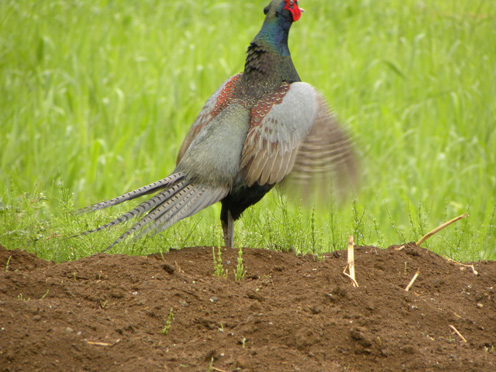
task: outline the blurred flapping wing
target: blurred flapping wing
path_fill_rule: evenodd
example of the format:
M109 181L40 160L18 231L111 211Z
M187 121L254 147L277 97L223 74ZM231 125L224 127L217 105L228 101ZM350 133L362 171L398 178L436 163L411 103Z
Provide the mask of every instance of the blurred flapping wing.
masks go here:
M310 201L317 197L320 201L329 200L333 195L341 197L349 191L356 182L357 174L357 165L350 137L346 133L338 124L325 102L324 98L311 85L299 82L290 84L284 83L279 90L264 97L252 110L252 120L241 158L241 168L249 184L274 184L283 181L283 189L289 194Z

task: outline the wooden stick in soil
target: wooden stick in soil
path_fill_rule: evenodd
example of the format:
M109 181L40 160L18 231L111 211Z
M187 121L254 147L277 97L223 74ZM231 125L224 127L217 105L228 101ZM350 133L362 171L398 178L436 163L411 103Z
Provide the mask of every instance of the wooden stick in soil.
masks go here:
M99 346L103 346L105 347L109 346L113 346L121 341L122 340L118 339L113 343L110 343L94 341L90 341L86 340L87 343L91 345Z
M450 325L448 326L461 338L463 342L467 342L467 341L464 337L454 326Z
M474 275L479 275L478 271L475 268L473 264L464 264L455 260L451 259L452 258L447 258L448 261L460 266L467 267L471 269Z
M431 231L424 236L418 241L416 242L416 246L420 246L423 242L435 234L448 226L453 223L459 220L468 216L468 214L464 214L454 218Z
M343 272L343 274L349 277L352 281L354 287L358 287L359 286L356 280L355 276L355 272L354 251L354 241L353 236L349 236L348 239L348 263ZM349 274L345 272L348 267L349 269Z
M409 291L410 289L411 288L418 277L420 273L420 269L418 268L415 274L412 278L411 280L405 289L405 291Z
M215 367L210 368L213 370L211 371L220 372L227 372L225 371Z

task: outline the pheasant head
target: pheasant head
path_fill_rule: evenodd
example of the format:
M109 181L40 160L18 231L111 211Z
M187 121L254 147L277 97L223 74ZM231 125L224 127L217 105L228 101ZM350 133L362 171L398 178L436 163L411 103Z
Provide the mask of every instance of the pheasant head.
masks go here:
M290 82L299 81L300 79L292 62L288 45L288 39L289 31L293 23L299 19L303 10L299 8L297 0L272 0L270 4L264 8L265 20L261 29L251 43L248 49L248 54L245 66L245 79L255 81L258 85L260 81L264 81L269 85L273 85L277 86L283 81Z

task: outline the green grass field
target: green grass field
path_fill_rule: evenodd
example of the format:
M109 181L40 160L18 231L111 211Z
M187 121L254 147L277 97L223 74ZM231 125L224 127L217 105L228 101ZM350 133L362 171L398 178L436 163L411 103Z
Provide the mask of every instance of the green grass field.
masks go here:
M88 215L73 215L67 212L106 199L165 177L173 170L180 143L207 98L228 77L243 70L246 47L261 27L266 0L243 1L75 0L3 0L0 5L0 243L8 248L24 248L50 260L70 260L101 251L126 228L73 239L64 238L101 224L130 206ZM341 206L329 205L324 212L307 211L287 204L284 196L274 193L246 212L235 228L237 246L260 247L318 253L345 248L347 235L354 234L356 243L384 246L416 240L433 228L464 212L470 216L444 230L423 244L436 252L459 260L496 259L496 2L489 0L359 0L301 0L306 11L290 32L290 49L301 78L321 90L343 123L352 129L360 153L363 175L361 191ZM113 248L112 253L143 254L196 245L221 245L222 239L219 218L220 206L216 205L156 236L137 241L130 240Z

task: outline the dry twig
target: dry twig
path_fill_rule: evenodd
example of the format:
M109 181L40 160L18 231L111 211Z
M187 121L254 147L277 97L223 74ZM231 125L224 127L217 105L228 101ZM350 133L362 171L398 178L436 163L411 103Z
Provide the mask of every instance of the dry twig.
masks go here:
M355 272L354 251L354 243L353 236L349 236L348 239L348 263L343 272L343 274L349 277L352 281L354 287L358 287L359 286L356 280L355 276ZM349 274L345 272L349 267Z
M219 372L227 372L225 371L215 367L211 367L212 371Z
M420 273L420 269L418 268L415 274L412 278L411 280L405 289L405 291L409 291L409 290L412 286L416 280Z
M420 246L423 242L435 234L448 226L453 223L469 215L467 214L463 214L441 225L428 233L424 236L418 241L416 242L416 246Z
M461 338L463 342L467 342L467 341L464 337L454 326L450 325L448 326Z
M94 341L89 341L87 340L86 342L91 345L100 346L108 347L109 346L113 346L121 341L119 340L121 339L117 339L114 343L110 343Z
M471 269L474 275L479 275L478 271L475 268L473 264L464 264L450 258L447 258L448 261L461 266L466 267Z

